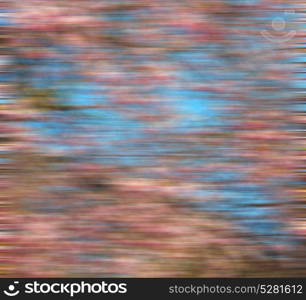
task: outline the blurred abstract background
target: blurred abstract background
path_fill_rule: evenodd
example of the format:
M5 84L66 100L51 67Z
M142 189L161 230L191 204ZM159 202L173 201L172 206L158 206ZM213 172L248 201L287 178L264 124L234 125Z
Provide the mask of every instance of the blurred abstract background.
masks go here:
M301 0L53 0L0 0L1 20L0 169L0 277L306 277L305 140L303 136L305 123L305 22L306 2Z

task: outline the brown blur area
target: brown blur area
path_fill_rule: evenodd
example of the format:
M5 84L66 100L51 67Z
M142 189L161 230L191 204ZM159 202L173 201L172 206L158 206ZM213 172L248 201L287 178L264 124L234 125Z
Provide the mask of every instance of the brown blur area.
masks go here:
M305 117L305 39L305 1L162 0L150 1L73 0L14 0L0 1L1 19L1 33L0 149L0 277L306 277L305 145L304 133Z

